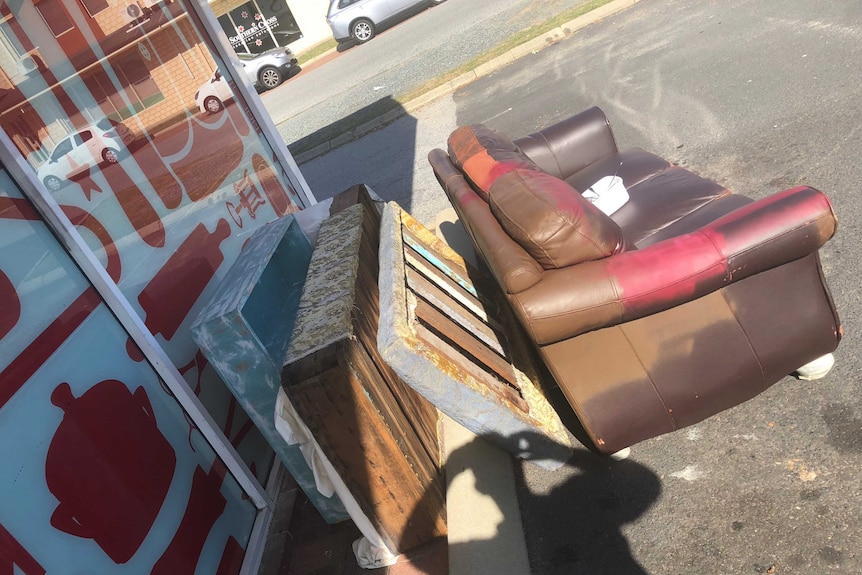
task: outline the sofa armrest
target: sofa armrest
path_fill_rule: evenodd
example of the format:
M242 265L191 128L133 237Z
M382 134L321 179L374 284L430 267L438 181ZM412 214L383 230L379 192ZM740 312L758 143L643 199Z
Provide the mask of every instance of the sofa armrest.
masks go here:
M616 143L609 123L604 113L597 106L584 111L540 131L513 141L521 150L542 169L555 176L564 179L603 158L618 152Z
M736 281L803 257L815 251L834 235L836 220L829 201L824 194L810 187L801 187L782 192L742 207L694 232L659 242L644 249L625 252L607 258L553 270L546 270L540 282L528 289L508 296L528 333L540 345L556 342L599 328L615 325L666 310L710 293Z

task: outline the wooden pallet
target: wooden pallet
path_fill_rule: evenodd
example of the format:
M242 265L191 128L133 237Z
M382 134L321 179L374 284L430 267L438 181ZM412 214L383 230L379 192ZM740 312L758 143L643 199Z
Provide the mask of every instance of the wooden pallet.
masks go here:
M362 188L353 190L355 203L323 222L309 268L282 377L282 387L366 515L392 551L402 552L446 534L445 500L438 432L440 416L436 408L402 381L382 359L377 351L376 338L379 312L378 283L379 208Z
M381 356L403 380L442 411L475 433L526 459L548 468L560 467L571 456L571 443L558 415L542 393L527 343L510 312L507 302L496 286L475 269L470 269L458 255L394 203L388 203L384 210L381 231L380 262L380 301L381 315L377 341Z

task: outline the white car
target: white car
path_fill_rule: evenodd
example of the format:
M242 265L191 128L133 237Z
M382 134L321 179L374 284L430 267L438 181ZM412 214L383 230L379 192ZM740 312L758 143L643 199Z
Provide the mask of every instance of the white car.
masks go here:
M88 125L61 140L50 153L48 159L37 170L37 176L50 191L57 191L70 180L80 175L90 168L101 163L113 164L119 162L119 156L136 138L130 129L120 122L104 118L95 124Z
M236 54L242 63L244 72L259 92L277 87L286 79L298 73L300 69L297 63L297 59L289 48L281 47L258 54ZM217 69L208 81L203 84L195 94L195 103L201 111L210 114L216 113L222 109L225 102L233 98L234 96L227 82Z
M227 82L217 69L206 83L202 84L195 94L195 103L200 110L208 114L213 114L221 110L224 106L224 102L233 99L234 95Z

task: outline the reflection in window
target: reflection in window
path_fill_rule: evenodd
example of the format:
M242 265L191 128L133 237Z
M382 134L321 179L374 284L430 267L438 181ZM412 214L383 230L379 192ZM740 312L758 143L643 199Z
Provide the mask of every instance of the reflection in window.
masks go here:
M73 28L72 22L65 10L60 0L41 0L36 7L43 19L55 37L57 37Z
M90 16L94 16L98 13L108 8L108 2L105 0L81 0L82 5L83 4Z
M163 100L164 96L138 53L134 52L129 52L119 57L111 60L112 68L123 87L123 92L118 91L114 84L102 69L86 75L84 80L90 91L108 115L117 119L126 119L143 110Z

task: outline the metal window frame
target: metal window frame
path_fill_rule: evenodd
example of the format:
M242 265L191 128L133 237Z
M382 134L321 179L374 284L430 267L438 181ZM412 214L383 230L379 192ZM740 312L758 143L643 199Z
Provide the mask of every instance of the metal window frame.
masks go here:
M34 171L20 153L4 130L0 130L0 161L26 197L31 201L37 211L88 280L97 291L109 309L141 350L150 364L183 408L258 510L273 507L273 499L265 490L186 382L165 351L146 326L142 319L87 245L75 227L65 216L54 199L37 179Z
M302 201L302 209L315 205L317 201L277 129L270 114L245 73L243 67L215 15L205 0L187 0L188 14L194 23L203 33L202 38L209 48L228 66L223 72L229 74L237 89L236 97L251 114L253 122L259 126L261 135L273 151L275 161L285 167L286 176Z

